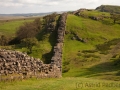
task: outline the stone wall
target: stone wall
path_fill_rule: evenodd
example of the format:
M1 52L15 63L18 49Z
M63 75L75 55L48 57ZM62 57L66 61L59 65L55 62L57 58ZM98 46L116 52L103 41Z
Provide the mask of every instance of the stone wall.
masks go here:
M33 77L40 78L44 78L57 77L61 77L62 75L62 49L63 45L64 37L66 22L67 14L65 13L61 15L59 21L58 33L57 42L55 46L54 47L54 54L51 60L51 63L49 64L45 64L39 59L34 58L29 56L25 53L22 53L18 51L6 50L0 49L0 81L13 80L19 80L17 79L21 80L27 78Z
M66 28L66 24L67 14L65 13L63 13L60 18L59 25L57 33L58 33L57 38L57 42L55 46L54 47L54 54L51 60L51 64L56 64L54 65L58 66L58 68L59 68L61 72L61 77L62 75L62 52L64 40L64 37Z

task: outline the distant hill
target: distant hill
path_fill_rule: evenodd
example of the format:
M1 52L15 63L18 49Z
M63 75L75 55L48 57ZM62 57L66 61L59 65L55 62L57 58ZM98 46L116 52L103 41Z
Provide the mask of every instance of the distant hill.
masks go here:
M0 16L18 16L16 17L20 16L27 17L40 16L44 16L54 13L54 12L47 12L45 13L20 13L16 14L18 13L14 14L0 14ZM56 13L60 14L64 12L68 12L66 11L58 11L60 12L56 12Z
M107 5L102 5L98 7L95 9L103 12L105 12L116 13L120 14L120 6Z
M37 16L43 16L53 13L51 12L49 13L31 13L21 14L23 13L19 14L0 14L0 16L22 16L26 17Z

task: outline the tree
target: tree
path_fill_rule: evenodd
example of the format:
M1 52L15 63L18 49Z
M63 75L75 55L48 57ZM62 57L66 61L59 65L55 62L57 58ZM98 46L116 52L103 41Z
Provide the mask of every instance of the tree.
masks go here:
M48 31L50 31L54 28L54 24L53 21L54 23L57 15L58 14L54 13L53 14L45 16L44 18L43 16L44 21L43 19L44 27L44 29Z
M53 13L53 14L45 16L44 18L43 16L44 22L45 24L49 24L50 22L54 22L56 18L57 14L58 13Z
M9 40L7 36L3 35L1 35L0 40L0 45L3 46L7 45Z
M111 18L112 18L115 25L116 21L120 20L120 14L111 13Z
M29 53L33 53L32 52L33 45L34 46L38 44L38 40L35 38L26 38L22 40L22 44L29 50Z
M38 18L33 21L35 22L27 22L23 24L25 25L20 26L17 31L16 34L17 38L20 40L27 38L31 38L36 36L42 28L42 23L40 19Z
M42 22L40 18L36 18L33 23L34 23L34 24L36 27L38 31L42 29Z

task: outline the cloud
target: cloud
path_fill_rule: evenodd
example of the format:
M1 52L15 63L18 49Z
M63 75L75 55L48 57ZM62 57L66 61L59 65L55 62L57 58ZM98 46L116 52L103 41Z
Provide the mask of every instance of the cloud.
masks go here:
M5 1L1 0L0 1L0 5L3 6L7 7L8 6L16 6L14 7L19 6L24 6L22 5L26 6L37 5L43 5L41 6L50 5L58 5L58 2L60 1L52 0L53 1L47 0L3 0Z
M0 7L1 5L0 11L3 11L1 12L0 13L14 13L18 12L16 13L23 12L23 13L30 12L43 12L58 11L74 10L76 10L80 8L95 8L103 4L104 5L108 4L109 5L120 5L120 0L0 0ZM3 10L1 9L5 9L5 11Z
M3 0L5 1L1 0L0 1L0 6L3 7L7 7L14 6L12 7L22 6L23 4L22 3L14 2L14 0Z

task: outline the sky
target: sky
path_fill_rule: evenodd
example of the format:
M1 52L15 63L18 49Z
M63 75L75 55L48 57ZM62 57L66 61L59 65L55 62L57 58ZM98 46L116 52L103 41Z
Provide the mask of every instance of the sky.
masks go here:
M49 12L62 11L66 11L77 10L81 8L94 9L99 6L102 5L119 5L120 7L120 0L0 0L0 14L8 14L23 13L38 13Z

